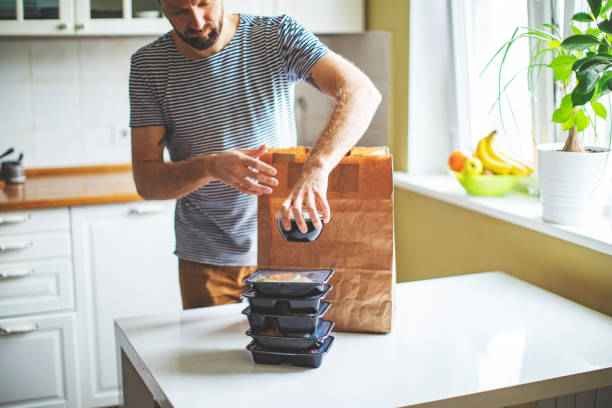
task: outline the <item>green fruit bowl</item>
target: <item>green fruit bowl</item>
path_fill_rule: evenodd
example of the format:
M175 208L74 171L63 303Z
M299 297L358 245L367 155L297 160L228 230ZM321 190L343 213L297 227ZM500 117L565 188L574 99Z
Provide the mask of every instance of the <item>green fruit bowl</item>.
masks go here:
M513 188L519 179L519 175L473 175L460 172L452 171L459 182L470 195L483 196L499 196L503 195L508 191Z

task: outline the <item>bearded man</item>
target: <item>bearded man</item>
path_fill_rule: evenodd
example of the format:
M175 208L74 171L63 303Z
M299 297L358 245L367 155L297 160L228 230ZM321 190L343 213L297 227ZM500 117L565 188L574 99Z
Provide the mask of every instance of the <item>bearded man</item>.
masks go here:
M331 215L326 197L328 174L365 132L381 99L380 94L369 79L352 64L331 51L299 23L286 15L273 17L225 14L222 0L160 0L161 10L174 29L137 51L131 58L130 91L133 173L138 192L143 198L156 200L177 199L175 216L176 254L179 259L179 279L184 309L240 301L243 279L255 269L257 255L257 196L271 193L278 182L275 169L259 160L267 146L285 147L297 144L294 110L294 86L299 81L304 79L337 102L327 125L322 131L290 194L279 209L285 229L290 229L290 217L294 217L299 229L304 233L307 229L302 210L307 210L317 229L322 227L317 211L323 212L323 222L329 222ZM171 162L163 161L163 147L169 150Z

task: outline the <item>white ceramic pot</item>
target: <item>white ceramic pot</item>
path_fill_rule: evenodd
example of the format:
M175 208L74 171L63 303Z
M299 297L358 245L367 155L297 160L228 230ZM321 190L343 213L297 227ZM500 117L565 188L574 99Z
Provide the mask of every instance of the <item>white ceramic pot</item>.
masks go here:
M543 208L543 220L550 222L569 225L579 225L587 223L591 217L601 217L605 196L604 188L607 184L606 179L610 174L612 155L607 148L589 146L584 148L592 151L583 153L569 152L562 152L563 143L537 145L540 185L540 198Z

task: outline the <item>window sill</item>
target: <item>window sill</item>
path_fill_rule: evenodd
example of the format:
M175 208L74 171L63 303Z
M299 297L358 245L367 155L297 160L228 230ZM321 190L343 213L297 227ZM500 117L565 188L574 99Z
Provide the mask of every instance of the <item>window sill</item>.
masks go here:
M543 221L541 204L538 197L531 196L519 192L511 191L502 197L483 197L469 196L452 176L442 174L428 175L411 175L400 172L394 172L394 186L433 198L477 212L551 236L612 256L612 220L608 217L602 217L588 225L577 227L554 224Z

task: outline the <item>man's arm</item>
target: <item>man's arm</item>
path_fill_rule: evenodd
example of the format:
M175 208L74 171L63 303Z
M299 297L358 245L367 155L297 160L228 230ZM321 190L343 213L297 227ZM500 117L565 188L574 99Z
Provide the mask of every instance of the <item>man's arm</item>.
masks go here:
M278 181L273 176L277 173L274 168L258 160L259 156L265 152L266 147L262 146L258 149L242 149L222 152L217 154L202 155L178 162L163 162L163 151L164 145L158 142L164 137L166 130L164 126L132 127L132 161L134 178L138 193L145 199L159 200L180 198L216 179L235 188L243 193L253 195L270 194L273 190L269 187L278 185Z
M301 209L307 210L316 229L322 227L316 212L317 204L323 213L324 223L329 222L331 214L326 197L328 176L344 155L361 137L366 130L381 100L381 95L366 75L345 59L331 52L315 64L305 80L336 101L334 110L326 127L317 140L301 173L289 196L280 207L283 225L286 230L290 230L290 209L293 213L299 230L306 233L307 229Z

